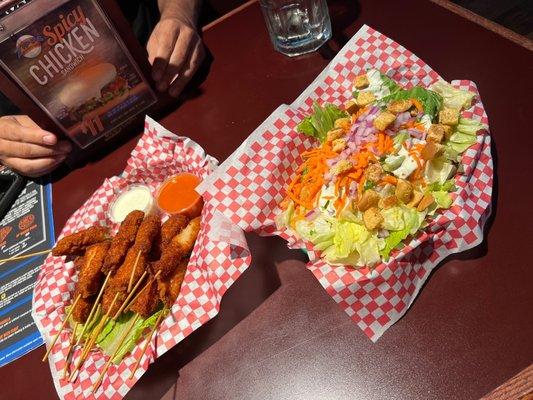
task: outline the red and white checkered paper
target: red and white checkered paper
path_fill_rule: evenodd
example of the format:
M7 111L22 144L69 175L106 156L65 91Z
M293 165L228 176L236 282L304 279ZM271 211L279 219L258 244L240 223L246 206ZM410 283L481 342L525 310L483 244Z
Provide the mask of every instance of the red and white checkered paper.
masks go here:
M313 140L296 132L295 127L311 110L313 101L328 102L340 105L352 97L352 82L355 76L370 68L377 68L405 86L421 85L427 87L440 76L414 54L370 27L364 25L305 91L290 106L282 105L261 124L235 152L199 188L217 211L222 213L246 231L255 231L263 235L279 235L287 240L290 248L304 248L308 251L310 260L308 267L330 295L371 340L375 341L406 312L433 268L448 255L474 247L482 241L484 224L490 213L493 178L493 166L490 148L490 137L487 130L478 133L477 142L463 154L464 174L455 178L458 191L454 193L454 205L435 217L424 231L419 233L393 254L389 261L371 269L327 265L314 250L311 244L298 239L286 230L278 231L274 219L281 211L279 206L285 195L285 189L301 161L300 154L316 145ZM487 125L488 120L474 83L469 81L452 81L453 86L476 92L475 105L462 115L480 120Z
M49 357L49 363L57 391L61 399L121 399L149 367L152 362L217 314L222 296L250 264L250 257L243 231L233 224L229 224L221 214L215 215L209 202L205 202L202 214L202 226L191 257L180 293L169 314L162 322L146 353L142 354L143 339L117 366L112 363L99 388L93 395L92 388L108 358L100 351L92 351L81 370L77 381L72 384L61 378L67 355L71 331L67 328L60 336ZM60 237L97 223L117 229L107 216L109 205L116 193L130 183L146 183L154 192L164 179L179 172L191 172L204 179L216 168L218 162L210 156L195 142L187 138L174 135L147 116L144 134L133 151L125 169L121 175L106 180L103 184L69 220L61 233ZM71 262L66 263L64 257L49 256L45 261L35 288L32 314L48 346L65 316L65 307L72 303L73 289L78 276ZM128 379L135 363L140 357L141 363L133 378ZM81 355L79 348L74 355L74 361ZM218 233L221 226L227 226L225 230Z

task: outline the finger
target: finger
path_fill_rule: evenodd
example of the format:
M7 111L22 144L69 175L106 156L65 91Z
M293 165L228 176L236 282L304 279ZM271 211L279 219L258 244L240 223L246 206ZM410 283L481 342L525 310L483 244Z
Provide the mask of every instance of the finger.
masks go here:
M177 40L164 75L160 80L157 89L164 92L179 73L180 74L185 67L195 45L193 45L192 41L194 33L186 30L181 32Z
M58 166L66 158L65 154L61 156L34 159L30 160L26 159L10 157L3 160L3 163L15 171L23 175L30 177L38 177L50 172Z
M15 120L23 126L30 128L35 128L40 129L39 125L34 121L27 115L16 115L12 116Z
M149 55L149 60L152 65L152 78L158 82L164 74L177 39L176 35L166 34L163 32L159 32L163 29L159 29L152 34L152 35L147 46L147 50Z
M0 138L12 141L29 143L40 144L53 145L57 143L57 137L52 133L39 128L22 126L14 117L6 117L0 119Z
M190 80L194 74L201 64L205 56L205 52L202 44L199 42L192 53L188 64L181 74L173 81L169 88L169 95L175 97L179 95L185 86Z
M24 143L1 139L0 140L0 151L4 156L28 159L47 157L57 155L66 154L71 151L71 144L66 141L62 141L53 146L46 146L30 143Z

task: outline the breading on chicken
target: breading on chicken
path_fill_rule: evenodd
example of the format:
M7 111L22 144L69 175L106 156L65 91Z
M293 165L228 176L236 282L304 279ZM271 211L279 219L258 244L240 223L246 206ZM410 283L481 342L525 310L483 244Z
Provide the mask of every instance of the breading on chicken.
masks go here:
M110 245L110 241L105 241L93 245L88 248L81 264L77 286L77 291L81 294L83 298L87 298L97 293L101 286L103 277L102 268L103 262Z
M144 253L148 254L150 251L157 235L160 233L161 225L159 216L155 215L148 215L142 222L138 230L135 240L134 246L141 249Z
M75 255L81 254L90 246L97 243L102 242L108 239L108 229L98 225L96 225L64 237L56 243L56 245L52 251L52 255L56 256Z
M177 298L181 288L186 272L189 259L183 259L179 264L173 272L168 277L164 278L158 278L158 285L159 297L163 303L167 307L171 307Z
M201 218L198 217L191 220L183 230L173 238L163 253L160 260L153 264L154 272L160 272L161 278L165 278L170 275L177 266L182 258L186 257L193 249L196 239L200 229L200 222Z
M80 297L74 308L72 312L72 316L73 320L79 323L84 324L87 320L95 300L95 295L87 298ZM75 291L75 299L79 295L79 291Z
M118 290L114 287L110 286L107 286L104 291L101 302L102 306L102 312L110 316L110 317L114 317L122 305L125 300L127 296L125 290ZM119 293L118 297L114 304L113 303L114 298L117 293ZM111 309L111 304L113 306Z
M189 220L185 215L179 214L174 214L169 217L161 227L161 249L163 249L171 242L172 238L182 231L188 224Z
M143 289L141 293L129 308L140 315L145 318L149 316L154 312L157 307L159 302L157 281L155 279L151 279Z
M144 212L138 210L134 210L128 214L121 224L117 233L113 239L112 239L108 254L104 262L103 269L104 275L110 272L113 273L120 266L124 259L128 250L134 242L140 226L144 218Z
M129 249L122 265L117 270L115 274L111 279L109 284L110 286L120 290L126 290L130 284L130 280L135 285L146 269L148 262L148 257L143 247L139 247L138 245L134 245Z

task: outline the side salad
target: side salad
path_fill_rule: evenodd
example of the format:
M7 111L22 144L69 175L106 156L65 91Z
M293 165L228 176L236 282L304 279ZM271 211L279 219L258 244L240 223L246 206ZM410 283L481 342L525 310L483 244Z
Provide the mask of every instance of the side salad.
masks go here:
M302 161L294 177L286 189L286 197L281 205L282 211L275 219L279 229L287 228L301 238L311 242L327 262L334 265L373 266L389 258L392 251L411 235L424 228L428 220L440 209L447 209L453 204L454 177L461 172L461 155L476 142L476 133L484 127L479 122L461 116L461 111L470 108L474 97L473 93L455 88L450 84L441 80L427 88L418 86L407 89L376 69L371 69L353 79L353 97L341 107L331 104L314 104L313 113L305 118L297 127L298 132L316 138L317 146L301 155Z

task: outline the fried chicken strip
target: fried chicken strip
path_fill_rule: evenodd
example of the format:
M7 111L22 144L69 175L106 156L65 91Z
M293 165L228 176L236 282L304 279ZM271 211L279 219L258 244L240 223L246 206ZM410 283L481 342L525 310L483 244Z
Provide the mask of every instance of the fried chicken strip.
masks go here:
M144 212L138 210L134 210L128 214L121 224L117 233L113 239L103 266L102 270L105 275L110 272L113 273L120 266L124 259L128 250L134 242L140 226L144 218Z
M77 291L81 294L83 298L87 298L97 293L101 286L103 277L102 268L103 262L110 245L110 241L106 241L92 245L88 248L83 258L83 262L80 267L79 278L76 287Z
M56 245L52 251L52 255L56 256L73 255L80 255L88 247L97 243L102 242L108 239L108 229L98 225L96 225L89 228L70 235L66 236L57 242Z
M162 254L161 259L153 264L154 273L161 271L159 276L163 279L169 276L179 264L180 260L188 255L192 251L198 234L200 229L200 216L191 220L183 230L175 236L164 250Z
M160 220L159 216L153 215L149 215L144 219L139 228L136 236L134 246L140 248L144 253L148 254L152 247L154 241L156 237L160 232L161 227Z
M158 291L158 286L157 281L151 278L151 279L135 301L131 306L130 309L145 318L151 315L155 310L159 302Z
M186 227L189 221L189 219L184 215L180 214L176 214L170 216L163 224L161 228L161 251L170 243L172 239Z
M107 286L104 291L101 302L102 306L102 310L104 314L109 312L108 316L109 315L112 319L118 311L122 305L127 296L126 291L124 290L119 290L112 286ZM112 309L111 308L112 303L116 293L120 293L119 294Z
M183 259L169 277L165 279L158 279L158 285L159 297L163 303L167 307L171 307L177 298L181 288L186 272L189 259Z
M182 214L176 214L170 216L162 225L160 234L156 237L150 256L151 260L159 260L164 250L168 245L171 241L174 236L180 232L188 224L189 218Z
M72 314L72 318L77 322L84 324L87 320L91 309L95 300L95 295L90 297L86 298L81 297L74 308ZM75 298L78 296L79 292L75 291Z
M135 245L128 250L124 261L110 281L109 285L118 290L127 290L131 279L134 285L140 278L147 267L148 261L147 254L142 247Z

